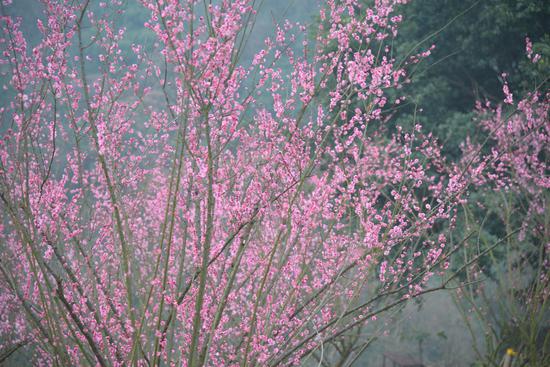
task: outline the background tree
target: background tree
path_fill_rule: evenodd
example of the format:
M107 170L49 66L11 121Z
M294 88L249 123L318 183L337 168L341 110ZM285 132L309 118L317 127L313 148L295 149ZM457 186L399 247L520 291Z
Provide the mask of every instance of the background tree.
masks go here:
M402 116L393 120L400 125L408 124L416 108L417 118L427 130L433 132L442 142L445 154L454 160L460 157L460 144L467 136L474 137L482 133L473 121L475 102L489 100L497 103L505 99L502 90L502 72L511 76L507 80L516 94L520 96L533 90L550 75L549 57L550 53L550 11L545 0L468 0L464 1L448 0L417 0L402 8L403 22L394 44L397 55L404 55L422 45L426 47L435 45L430 54L411 74L413 82L405 86L405 94L408 99L398 114ZM542 60L534 65L525 56L525 37L531 38Z

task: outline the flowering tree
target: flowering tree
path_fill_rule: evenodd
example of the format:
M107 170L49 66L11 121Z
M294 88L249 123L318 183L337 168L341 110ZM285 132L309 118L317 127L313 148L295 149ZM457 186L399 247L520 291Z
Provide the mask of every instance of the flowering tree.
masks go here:
M501 225L500 233L503 240L501 246L491 245L482 234L476 246L471 246L468 252L477 256L475 248L491 254L489 266L477 265L467 272L468 285L458 290L465 322L473 333L474 323L482 328L485 348L473 347L479 358L489 365L499 364L503 357L507 359L514 358L518 364L544 366L550 362L550 341L548 337L550 310L550 230L549 191L550 186L548 158L550 151L549 93L542 91L545 81L537 89L516 103L507 83L502 87L505 97L504 104L493 106L489 103L478 106L480 127L489 133L483 144L468 142L464 146L464 161L470 163L470 170L478 172L473 181L474 191L486 199L476 202L472 201L465 206L464 215L467 226L481 232L489 216L494 216L493 221ZM541 56L533 53L529 39L527 39L527 57L535 64ZM494 282L481 282L485 278L493 278ZM479 337L474 335L474 343L480 344ZM483 149L483 145L488 145L491 149Z
M156 49L137 43L125 50L125 29L116 23L125 6L122 1L103 2L43 0L44 17L36 22L40 37L33 45L18 19L5 15L10 1L3 1L1 48L5 95L1 106L0 193L2 210L0 298L2 339L10 346L31 345L35 363L46 365L187 365L295 365L314 353L324 354L330 345L383 311L426 292L444 288L453 277L430 289L427 280L447 268L451 256L464 242L450 244L440 228L453 224L455 211L472 179L468 171L447 167L433 138L416 126L413 131L397 131L389 140L381 132L391 103L385 93L407 81L406 65L418 62L423 53L396 62L389 46L401 17L393 13L400 0L377 0L369 8L357 0L329 1L320 9L321 28L310 38L306 27L286 21L275 25L273 37L267 39L252 60L240 60L256 16L253 0L197 1L141 0L151 17L144 25L156 38Z

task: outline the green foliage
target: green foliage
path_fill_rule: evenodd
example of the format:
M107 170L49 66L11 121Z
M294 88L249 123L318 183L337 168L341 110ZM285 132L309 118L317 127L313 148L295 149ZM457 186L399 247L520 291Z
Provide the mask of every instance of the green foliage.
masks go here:
M511 74L510 87L515 94L522 94L533 89L550 75L549 61L550 51L550 8L545 0L416 0L402 7L404 19L394 46L395 54L399 57L410 52L424 50L435 44L435 48L429 57L410 71L412 82L404 90L409 102L400 110L397 124L405 125L412 122L413 110L417 108L417 117L426 129L434 132L445 146L445 154L456 159L460 153L458 144L467 136L473 136L477 133L472 121L472 112L476 101L492 100L497 102L503 100L501 73ZM542 59L535 65L525 55L525 37L530 37L534 44L534 52L542 55Z

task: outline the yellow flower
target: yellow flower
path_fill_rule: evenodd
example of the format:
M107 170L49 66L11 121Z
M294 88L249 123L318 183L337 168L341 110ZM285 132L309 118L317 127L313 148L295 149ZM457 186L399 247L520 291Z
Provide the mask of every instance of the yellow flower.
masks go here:
M517 353L513 348L509 348L506 350L506 354L510 356L516 356L517 354Z

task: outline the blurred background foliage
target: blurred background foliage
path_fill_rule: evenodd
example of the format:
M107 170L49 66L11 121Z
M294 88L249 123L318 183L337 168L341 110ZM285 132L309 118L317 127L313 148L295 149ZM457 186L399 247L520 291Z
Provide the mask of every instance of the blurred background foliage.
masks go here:
M550 4L545 0L415 0L401 8L404 19L394 44L395 56L406 55L412 50L425 49L435 45L430 56L410 72L412 82L405 87L404 92L408 100L394 121L405 126L411 121L416 106L417 117L425 129L434 132L441 142L448 157L455 159L460 155L459 144L468 136L479 134L472 120L475 102L487 100L498 103L504 99L501 74L506 72L509 76L508 81L513 92L518 97L534 89L550 75ZM536 64L530 63L525 54L525 37L532 39L534 52L539 53L543 58Z

